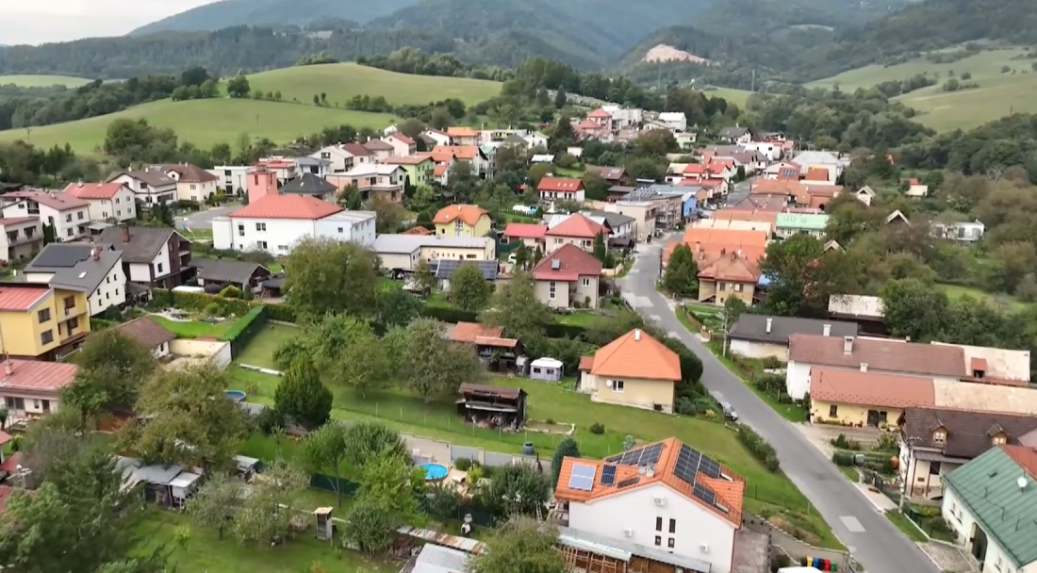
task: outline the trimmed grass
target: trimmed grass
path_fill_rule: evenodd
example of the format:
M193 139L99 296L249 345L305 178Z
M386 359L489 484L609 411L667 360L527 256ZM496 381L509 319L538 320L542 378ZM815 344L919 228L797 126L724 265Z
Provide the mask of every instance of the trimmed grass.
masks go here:
M272 369L277 368L273 358L274 352L283 341L291 338L300 332L300 328L279 324L267 323L261 332L254 337L240 355L236 357L236 362ZM235 372L244 371L236 368Z
M1009 310L1016 311L1024 310L1033 305L1018 300L1012 296L1004 294L993 294L976 288L945 284L939 284L938 287L952 300L968 296L977 300L986 300L996 305L1003 305L1007 306Z
M91 82L89 79L69 76L51 75L0 75L0 85L6 85L13 84L19 87L48 87L56 85L60 85L72 88L78 87Z
M328 103L344 105L348 100L357 95L367 95L373 98L381 96L393 104L409 104L420 105L452 98L459 99L470 105L485 101L500 94L502 83L464 78L452 78L403 74L350 63L335 64L291 67L254 74L248 77L252 91L260 90L266 93L280 91L284 101L311 104L315 94L326 93Z
M899 512L899 510L890 510L885 512L885 516L913 542L923 543L929 540L915 525L908 517Z
M604 315L596 312L587 310L588 311L577 311L567 314L557 314L555 317L555 321L561 324L586 327L591 325L595 319Z
M356 128L367 127L381 129L395 121L391 115L360 112L298 104L224 98L176 102L165 100L144 104L113 114L65 123L34 128L29 138L25 129L0 130L0 142L29 139L37 148L49 148L55 145L63 146L67 142L79 153L100 153L109 124L116 119L146 119L152 126L174 129L181 142L190 142L201 148L207 149L219 142L233 144L240 133L247 133L252 137L266 137L278 143L286 143L300 136L312 134L326 127L349 124Z
M159 315L151 315L151 318L168 330L173 333L179 338L214 337L218 339L227 333L235 324L235 320L226 320L215 324L202 321L175 321Z

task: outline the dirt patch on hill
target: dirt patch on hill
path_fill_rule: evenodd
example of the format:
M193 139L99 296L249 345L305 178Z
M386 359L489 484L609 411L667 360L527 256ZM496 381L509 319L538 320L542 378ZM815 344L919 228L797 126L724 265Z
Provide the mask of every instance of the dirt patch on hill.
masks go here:
M642 62L649 63L665 62L684 61L708 66L717 65L712 61L668 45L660 44L650 49L642 59Z

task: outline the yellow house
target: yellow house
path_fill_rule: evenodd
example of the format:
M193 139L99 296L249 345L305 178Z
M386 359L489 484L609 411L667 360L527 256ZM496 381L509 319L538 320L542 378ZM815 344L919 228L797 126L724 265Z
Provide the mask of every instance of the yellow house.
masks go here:
M59 288L53 288L46 284L14 283L0 283L0 352L14 357L44 360L57 360L78 348L90 331L89 306L85 293Z
M593 357L584 357L580 363L581 377L579 387L580 391L591 394L592 401L622 405L673 413L675 388L681 379L680 359L676 353L641 330L635 329L598 350Z
M436 235L444 237L484 237L489 234L492 222L488 211L475 205L450 205L439 210L433 219L436 229Z
M848 426L884 428L898 426L906 408L935 406L935 391L933 379L852 370L824 369L812 366L810 374L811 409L810 418L813 422Z

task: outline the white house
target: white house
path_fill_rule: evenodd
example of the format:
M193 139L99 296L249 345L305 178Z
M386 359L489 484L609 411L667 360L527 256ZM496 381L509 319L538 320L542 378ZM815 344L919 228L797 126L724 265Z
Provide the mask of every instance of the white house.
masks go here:
M411 156L417 152L417 148L415 140L401 133L392 133L381 140L393 148L392 156L401 157Z
M563 460L554 498L562 503L563 520L568 517L568 533L576 535L584 534L633 546L650 553L657 552L665 559L680 560L685 570L730 573L733 569L735 541L742 527L742 507L746 483L744 479L725 466L671 437L663 442L638 447L600 461L568 457Z
M82 292L86 295L91 316L101 315L110 307L121 307L126 301L126 278L123 267L123 253L110 246L93 245L82 243L55 243L47 246L25 267L22 276L26 282L48 284L55 287Z
M531 149L536 148L547 148L549 143L549 137L538 131L536 131L523 137Z
M113 226L105 229L93 239L98 245L112 245L122 253L123 272L129 282L145 288L160 288L171 289L184 283L183 273L189 268L191 243L172 228L128 226L117 227Z
M15 218L5 217L0 220L0 260L5 262L25 259L34 255L40 248L43 242L43 233L41 224L38 216L27 216Z
M151 169L159 169L176 182L176 193L178 201L187 201L202 202L216 193L218 185L218 177L207 171L196 166L188 164L166 164L152 166Z
M214 246L218 249L232 249L240 251L259 249L276 256L288 255L295 244L307 237L330 238L370 246L375 240L375 213L368 211L348 211L339 206L313 197L300 195L268 195L225 216L215 218L212 225Z
M116 182L125 184L134 192L136 200L140 201L144 209L149 209L154 204L173 202L177 200L177 181L167 175L160 169L141 170L116 173L107 179L108 183Z
M85 183L80 182L68 185L62 193L86 201L89 205L89 216L93 221L119 223L137 218L134 192L126 184L114 182L110 183Z
M71 241L88 236L88 226L91 221L90 212L90 204L84 200L64 194L42 191L17 191L0 196L3 206L3 218L11 218L38 217L42 224L53 226L56 242Z
M215 166L209 173L217 177L217 186L222 189L229 195L235 195L244 194L248 187L247 177L251 167L247 166Z
M685 113L681 112L665 112L659 114L658 121L665 125L670 130L674 132L683 132L687 130L687 119Z
M941 223L936 222L932 223L932 232L934 236L941 238L953 240L961 242L977 242L982 238L985 232L985 225L981 222L977 220L973 222Z
M742 145L746 150L755 151L765 156L771 162L780 160L783 156L783 147L780 142L770 141L751 141Z
M156 360L160 360L170 355L171 351L170 347L176 336L157 322L150 315L145 315L132 320L115 326L123 335L149 349Z
M795 334L818 334L838 337L858 335L858 325L852 322L834 321L802 318L743 314L729 330L727 337L730 352L747 358L762 359L772 357L786 362L789 357L789 337Z
M944 477L944 495L941 508L942 516L955 532L959 544L979 562L981 571L1004 573L1034 573L1037 569L1037 468L1037 451L1032 438L1025 444L1013 445L991 442L991 449Z
M437 146L445 146L451 144L451 137L445 132L433 129L427 129L421 134L435 141Z

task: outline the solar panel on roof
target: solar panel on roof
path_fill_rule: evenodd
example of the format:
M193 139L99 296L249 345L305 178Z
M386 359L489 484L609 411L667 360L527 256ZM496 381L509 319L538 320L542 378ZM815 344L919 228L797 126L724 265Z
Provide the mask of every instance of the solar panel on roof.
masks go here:
M693 489L693 495L698 498L707 503L714 506L716 505L716 497L715 493L700 485L696 485Z
M595 466L577 464L573 466L569 481L569 488L585 491L592 491L596 470Z
M614 465L606 465L603 466L600 483L604 486L610 486L615 484L615 480L617 471L617 467Z
M674 469L674 474L680 479L693 486L696 484L696 477L700 463L703 457L699 452L683 444L677 458Z
M497 261L476 261L466 260L440 259L435 262L435 277L438 279L450 279L454 273L464 265L473 265L478 267L486 280L495 280L497 275L498 265Z
M713 460L703 455L699 467L699 471L712 478L719 478L721 473L720 465Z
M46 248L32 261L32 265L36 267L51 267L55 268L74 267L77 263L90 257L93 245L57 245Z

